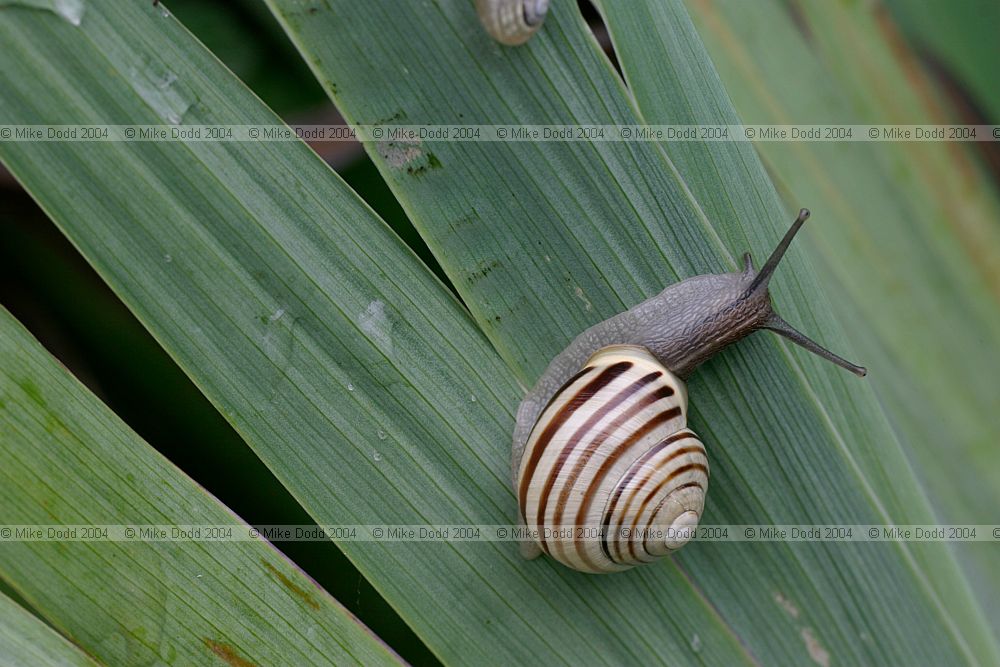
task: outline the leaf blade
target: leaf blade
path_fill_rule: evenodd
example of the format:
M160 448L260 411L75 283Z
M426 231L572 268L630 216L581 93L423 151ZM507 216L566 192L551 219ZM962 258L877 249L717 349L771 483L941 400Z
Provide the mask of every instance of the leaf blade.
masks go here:
M27 540L6 542L0 550L0 571L5 579L57 628L109 664L158 659L200 663L223 654L265 663L291 658L303 664L331 664L338 661L395 664L398 660L352 616L263 540L240 541L212 543L195 541ZM4 521L19 525L197 524L228 525L233 532L248 529L228 510L150 448L51 358L5 309L0 315L0 381L3 476ZM319 630L306 637L303 627Z
M1000 336L997 308L1000 236L991 222L1000 216L997 192L959 144L934 143L802 144L761 143L758 148L783 190L820 204L844 223L816 230L818 267L840 296L833 300L843 320L869 324L858 328L859 342L884 368L870 377L941 522L959 524L989 521L996 503L1000 465L992 445L1000 431L993 377L1000 371L1000 357L976 342ZM736 3L689 5L737 105L748 120L770 123L949 123L937 94L909 47L899 38L888 15L879 7L803 5L803 11L792 13L774 3L761 3L750 13ZM955 549L995 635L998 585L989 551L974 544L954 544ZM830 35L867 46L862 49L840 49ZM958 483L976 474L980 482ZM767 44L759 37L766 28Z
M698 167L702 154L661 156L656 147L499 144L479 152L475 146L426 141L418 148L435 156L444 168L411 174L384 142L366 147L491 340L523 379L531 379L577 331L660 289L670 278L731 267L746 239L763 256L783 230L773 189L746 146L736 157L717 152L716 160L733 160L752 187L721 190L741 203L738 210L723 198L712 199L712 175ZM544 30L526 46L510 51L482 41L469 8L448 2L421 9L375 8L355 18L344 4L334 14L305 15L293 2L269 2L347 119L357 124L520 123L538 124L633 123L640 121L573 11L554 6ZM930 520L930 514L872 391L779 344L780 369L766 359L764 343L753 341L723 355L730 361L710 362L692 382L692 394L710 406L695 408L695 430L727 445L721 483L732 488L713 492L726 522L812 518L813 522ZM879 550L880 577L852 575L848 565L824 582L824 564L835 556L825 548L757 549L738 558L741 567L756 557L760 575L747 581L719 573L740 571L706 544L696 564L689 548L677 558L696 571L728 621L735 618L754 655L776 660L810 659L803 632L859 662L926 658L926 652L970 658L967 642L954 623L932 641L926 638L942 624L936 589L904 546ZM776 302L808 331L821 331L836 342L845 340L815 280L811 279L797 250L782 271L795 278L778 278ZM906 606L915 615L899 622L878 599L840 600L843 610L827 603L854 577L883 590L911 583L920 593ZM825 503L799 496L796 513L789 514L781 499L754 487L792 484L797 479L819 484ZM815 627L776 615L775 599L804 589ZM859 643L853 622L843 609L851 609L895 637L891 648ZM620 184L616 192L573 172L587 158ZM742 607L755 599L760 617L775 616L783 627L780 637L752 629L755 620ZM790 464L786 452L803 439L822 440L833 454L819 446ZM732 419L716 430L711 422L728 413L761 415L750 432ZM811 570L819 584L797 576L773 577L773 570ZM737 453L775 439L766 458ZM365 43L367 60L359 65L349 60L353 47ZM798 388L803 395L766 398L777 387ZM845 546L841 551L860 569L865 554ZM485 266L491 267L486 280L467 280ZM934 547L919 551L949 558L946 550ZM856 498L843 491L853 485L862 487ZM684 37L699 44L688 22ZM669 92L684 93L676 76ZM746 511L746 498L755 498L755 512ZM704 73L704 61L684 64ZM731 388L749 384L735 400ZM565 277L570 289L545 273ZM733 215L751 210L749 221ZM689 172L700 181L688 188ZM665 230L656 210L670 223Z
M2 158L53 219L316 520L322 523L506 523L514 513L507 464L511 410L520 392L515 379L453 297L351 192L303 145L173 144L3 145ZM746 662L745 653L702 602L682 618L672 619L678 633L647 640L660 627L654 613L630 619L628 596L643 596L642 580L590 582L545 562L528 570L511 544L380 544L343 542L342 549L439 656L458 661L538 660L588 662L651 659L660 652L692 654L688 638L699 631L705 639L702 657L724 663ZM280 123L173 22L149 6L91 1L78 32L41 14L0 15L10 66L4 67L2 113L23 122L158 123L183 104L148 93L148 86L170 80L187 106L181 121L192 123L276 124ZM690 587L677 572L659 573L657 583L683 595ZM54 63L68 63L74 86L52 71ZM471 645L461 638L483 635Z
M65 639L7 596L0 593L0 663L14 665L75 665L81 667L95 667L98 663Z
M628 3L599 2L631 89L647 123L668 125L739 125L739 118L681 2L640 2ZM714 219L758 220L779 217L783 208L762 164L749 143L693 142L664 143L664 149L686 174L692 174L691 187ZM912 554L909 545L903 545L904 556L921 574L919 579L932 588L931 599L952 633L961 636L966 628L976 628L970 635L978 641L977 652L983 662L996 658L996 648L966 581L944 548L918 549ZM915 489L906 490L908 501L920 508L913 515L915 521L932 515L926 495ZM812 77L795 77L798 98L810 96L806 82L818 80ZM832 279L823 283L843 301L849 302L852 298ZM906 505L883 510L884 521L905 515ZM900 374L897 369L876 360L876 375ZM863 482L870 495L877 497L873 490L889 481L877 478ZM865 480L864 452L858 453L858 476ZM683 56L697 52L699 69L692 68ZM847 269L849 273L871 273L863 263ZM864 169L872 161L856 160L850 169ZM869 275L861 281L870 286L877 277ZM901 467L905 467L899 447L895 453ZM789 60L801 60L801 54L785 56ZM902 432L901 439L914 434L913 429ZM769 79L779 78L777 72L770 72ZM835 261L851 261L839 255ZM825 332L829 329L821 323L819 329ZM681 91L682 95L673 95L668 91ZM877 350L867 349L873 358ZM795 209L795 199L788 206ZM780 37L773 41L785 43Z

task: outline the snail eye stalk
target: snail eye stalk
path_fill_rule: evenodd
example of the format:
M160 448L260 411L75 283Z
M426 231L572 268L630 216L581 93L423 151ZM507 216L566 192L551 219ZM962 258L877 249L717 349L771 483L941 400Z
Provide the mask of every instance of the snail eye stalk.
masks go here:
M860 377L866 377L867 369L850 362L823 347L795 329L776 314L772 313L762 327L773 331L821 357L851 372Z
M747 291L748 295L761 288L766 288L769 281L792 241L806 220L811 216L808 209L802 208L798 216L770 256L765 264L755 277Z

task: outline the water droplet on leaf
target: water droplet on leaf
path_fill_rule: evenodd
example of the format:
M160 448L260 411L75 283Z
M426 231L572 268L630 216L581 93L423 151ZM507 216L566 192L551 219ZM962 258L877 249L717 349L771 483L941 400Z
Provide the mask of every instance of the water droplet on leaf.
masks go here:
M177 84L177 76L172 72L166 69L160 64L146 61L141 67L133 67L129 73L129 79L133 88L146 103L163 119L170 124L179 125L184 115L192 105L192 101L181 89Z
M85 8L85 0L0 0L0 7L7 6L16 6L49 11L65 20L75 27L81 24Z

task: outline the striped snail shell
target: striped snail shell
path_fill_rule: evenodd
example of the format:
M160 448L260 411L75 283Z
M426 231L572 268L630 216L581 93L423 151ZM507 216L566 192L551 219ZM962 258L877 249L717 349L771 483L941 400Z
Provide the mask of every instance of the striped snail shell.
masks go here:
M728 345L765 328L862 377L868 371L830 352L789 325L773 309L768 288L773 272L810 212L804 208L762 268L757 272L747 252L742 271L695 276L666 287L661 293L584 331L554 358L519 406L512 442L512 479L521 521L530 537L521 542L521 554L530 559L544 552L571 568L592 573L619 571L652 560L686 544L701 518L707 489L708 463L703 445L687 425L688 403L684 380L702 363Z
M685 384L642 347L611 346L599 349L578 373L557 392L532 429L518 475L520 500L528 530L543 537L537 543L545 552L573 569L593 573L618 571L655 559L686 544L702 515L709 474L705 448L695 434L686 428L687 400ZM602 531L588 531L582 526L600 526Z
M541 27L548 9L549 0L476 0L476 8L482 25L494 39L504 44L512 46L523 44Z

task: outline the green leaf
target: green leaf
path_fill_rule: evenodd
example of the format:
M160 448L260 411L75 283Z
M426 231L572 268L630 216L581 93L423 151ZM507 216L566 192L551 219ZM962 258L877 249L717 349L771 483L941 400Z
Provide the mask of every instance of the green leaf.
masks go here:
M1000 89L996 84L994 64L1000 60L1000 44L995 38L996 27L1000 24L1000 5L988 0L958 0L946 3L929 3L912 0L888 0L886 5L891 11L891 18L897 20L911 38L918 53L949 79L948 84L959 84L983 117L982 121L995 123L1000 117ZM889 17L883 16L883 20L890 23Z
M308 148L299 143L45 143L3 144L2 160L304 506L320 523L508 523L516 512L508 477L512 412L521 393L515 379L458 302ZM510 543L343 543L341 547L438 655L452 661L485 662L536 661L583 663L650 660L661 654L686 655L729 665L747 661L746 652L677 568L640 571L624 579L583 577L550 562L524 563ZM146 4L92 0L79 27L43 11L5 10L0 16L3 43L0 112L13 123L197 123L276 124L280 122L171 19ZM685 601L685 613L668 618L672 631L663 633L665 599L653 598L638 616L631 609L650 589L670 591L670 601Z
M54 666L97 666L96 662L77 647L73 645L7 596L0 593L0 665L30 665L39 667Z
M739 119L680 1L601 4L630 87L647 121L658 124L739 124ZM692 189L715 218L759 219L762 215L781 216L781 206L762 164L749 143L664 143L664 149L681 166L682 172L693 174ZM796 187L789 187L790 208L809 204L819 215L843 208L848 198L858 217L865 216L859 190L844 187L838 190L851 196L824 197L815 184L807 185L809 179L826 180L880 163L864 144L829 150L831 144L799 142L794 144L762 144L765 155L781 154L800 161L780 161L779 177L790 173L802 190L817 198L805 198ZM826 258L837 269L827 273L823 282L839 304L845 321L871 321L854 304L866 300L872 317L883 312L882 327L899 327L902 322L884 317L885 303L893 300L888 291L898 288L894 280L883 295L874 293L871 287L886 275L884 263L876 268L856 252L839 252ZM939 560L931 549L922 555L924 569L937 573L931 581L939 597L958 627L978 627L983 643L979 650L984 656L995 649L965 582L951 564L951 559ZM884 385L906 390L905 401L920 401L915 380L883 353L889 341L883 340L876 346L864 345L864 359L872 359L872 380L883 397L889 394ZM896 427L906 445L921 447L936 459L939 440L928 438L926 428L936 427L931 423L915 426L905 413L890 413L895 419L911 425ZM958 412L945 421L937 415L920 418L921 422L939 422L952 434L967 431ZM798 75L794 77L775 71L748 80L827 81L828 77ZM926 288L923 294L913 289L906 308L925 308L936 301L934 293ZM879 240L854 227L851 241L854 247L873 247ZM901 238L891 244L895 248L912 241L913 226L909 223L891 229ZM844 234L846 226L835 220L820 225L819 235ZM838 276L842 273L859 277L853 293L845 288ZM808 165L800 158L814 148L825 158ZM701 68L688 67L683 55L697 52ZM954 315L974 328L981 322L966 312ZM797 85L799 99L822 95ZM798 118L794 107L787 116L767 119L776 123ZM941 375L952 374L951 385L961 386L962 378L941 367ZM875 107L871 121L884 120L887 112ZM914 361L926 356L920 348L909 347ZM923 272L941 261L930 258L918 268ZM845 116L829 114L824 121L845 123ZM875 205L892 206L893 191ZM928 288L927 275L908 284ZM969 522L968 514L949 517L953 523ZM902 71L880 79L905 81ZM786 54L787 61L801 62L803 54ZM780 44L795 43L795 34L777 40ZM988 516L982 512L974 522L989 522ZM877 174L867 174L873 181L885 181ZM964 474L956 468L950 482ZM858 340L867 341L877 330ZM954 401L954 397L944 395L941 400ZM857 38L870 44L877 40ZM769 32L776 22L767 22ZM949 273L946 264L938 270ZM912 264L912 253L904 261ZM993 511L988 503L981 509Z
M369 149L485 331L515 371L507 369L466 313L377 219L301 144L11 144L0 147L4 161L315 518L322 522L505 522L515 515L507 459L518 378L528 382L575 332L687 274L733 268L746 236L759 256L774 244L781 220L709 221L669 160L656 146L615 144L383 144ZM800 662L814 657L868 663L952 661L967 650L932 595L926 572L897 545L692 544L675 560L615 576L588 578L545 560L523 563L509 544L342 544L345 551L441 658L463 662L688 663ZM441 4L358 7L275 3L280 17L338 102L354 122L634 122L640 118L569 3L556 3L543 32L526 47L508 51L486 40L467 1ZM923 517L921 498L869 388L760 335L708 364L691 383L695 427L706 438L714 466L708 521L875 522ZM77 28L53 15L16 10L1 13L0 110L14 122L278 122L172 21L146 5L93 0ZM778 309L832 345L844 341L797 251L779 279ZM934 545L920 552L949 557Z
M664 153L662 146L601 143L451 143L429 140L416 145L382 142L366 147L486 333L523 379L529 382L570 338L585 327L663 288L678 276L735 268L735 257L749 246L760 262L789 222L749 147L686 147ZM355 124L522 123L633 123L641 120L571 5L556 3L543 31L525 47L508 50L483 39L468 2L353 10L348 2L334 2L330 12L315 12L289 0L269 2L346 117ZM706 437L714 468L707 522L930 522L933 516L870 386L771 338L758 337L708 363L692 382L693 428ZM681 567L754 657L770 663L827 658L862 663L964 659L991 662L996 650L947 548L940 545L740 545L698 544L649 577ZM695 118L728 102L682 8L631 2L614 4L616 20L631 17L627 26L610 25L633 63L648 62L646 90L633 89L639 108L666 97L665 112ZM837 349L847 350L841 326L799 249L778 276L774 299L786 317ZM656 613L673 618L683 614L687 603L671 592L672 609ZM643 617L647 607L633 603L632 616ZM779 602L793 600L793 614Z
M942 142L878 143L770 142L757 145L783 192L817 211L829 212L831 222L816 229L817 266L841 320L852 323L859 349L873 367L870 380L926 490L940 522L956 524L992 523L1000 498L1000 395L995 384L1000 372L1000 354L984 341L1000 340L1000 202L997 189L968 152L972 145ZM804 3L800 12L781 2L690 4L741 115L750 123L950 123L935 88L883 9L863 3ZM995 550L984 544L953 544L996 634L1000 629L1000 574L995 565ZM865 48L843 48L843 43L864 44ZM981 64L992 72L991 60Z
M235 664L274 664L290 661L296 664L395 664L394 656L342 607L265 541L198 541L26 540L5 541L0 550L0 575L58 629L108 664L162 662L192 664L223 658ZM155 524L228 525L237 537L248 526L148 446L53 359L6 310L0 309L0 495L6 523L16 525Z

